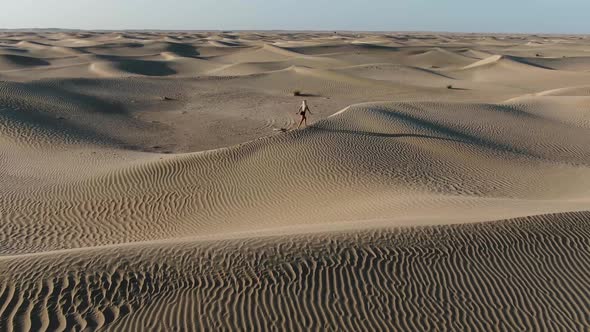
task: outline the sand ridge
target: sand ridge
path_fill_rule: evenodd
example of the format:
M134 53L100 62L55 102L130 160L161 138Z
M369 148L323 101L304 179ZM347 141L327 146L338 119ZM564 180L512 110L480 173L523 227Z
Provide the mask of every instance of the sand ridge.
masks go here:
M582 36L548 36L408 33L224 32L97 32L4 31L0 39L0 330L582 330L590 327L588 303L590 167L590 61L586 61L590 40ZM305 98L312 107L311 125L298 131L296 109Z

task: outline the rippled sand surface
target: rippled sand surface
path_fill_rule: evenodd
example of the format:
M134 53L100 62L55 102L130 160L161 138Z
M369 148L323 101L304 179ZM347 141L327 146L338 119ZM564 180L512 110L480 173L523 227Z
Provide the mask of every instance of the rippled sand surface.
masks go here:
M0 330L357 330L584 330L590 328L590 131L590 38L581 36L467 35L454 34L111 32L4 31L0 33ZM311 105L310 126L297 130L296 109L304 98Z

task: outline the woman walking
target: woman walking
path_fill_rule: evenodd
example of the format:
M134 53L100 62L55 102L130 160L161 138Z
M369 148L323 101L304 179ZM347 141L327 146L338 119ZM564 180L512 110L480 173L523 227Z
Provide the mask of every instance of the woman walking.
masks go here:
M308 106L306 100L303 100L302 104L297 112L301 117L301 119L297 129L299 129L302 123L304 123L307 128L307 121L306 123L307 116L306 116L308 111L310 115L311 114L312 114L309 107Z

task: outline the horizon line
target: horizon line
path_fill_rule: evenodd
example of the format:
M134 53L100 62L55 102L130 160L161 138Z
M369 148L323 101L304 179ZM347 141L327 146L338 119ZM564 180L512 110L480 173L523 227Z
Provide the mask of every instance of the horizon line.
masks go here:
M590 36L590 32L585 33L573 32L518 32L514 31L510 32L471 31L470 32L464 31L428 30L358 30L336 29L163 29L141 28L109 29L65 28L29 28L0 28L0 31L13 31L17 32L38 31L71 31L100 32L218 32L222 33L237 32L276 32L293 33L302 32L325 33L417 33L462 34L484 35L482 34L510 35L565 35Z

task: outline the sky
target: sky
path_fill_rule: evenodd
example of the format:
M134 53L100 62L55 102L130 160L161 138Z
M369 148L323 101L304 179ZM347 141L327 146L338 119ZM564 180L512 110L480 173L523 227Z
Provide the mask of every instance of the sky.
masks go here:
M93 0L0 0L0 28L51 28L120 30L125 29L200 30L329 30L378 31L438 31L461 32L582 33L590 33L590 0Z

